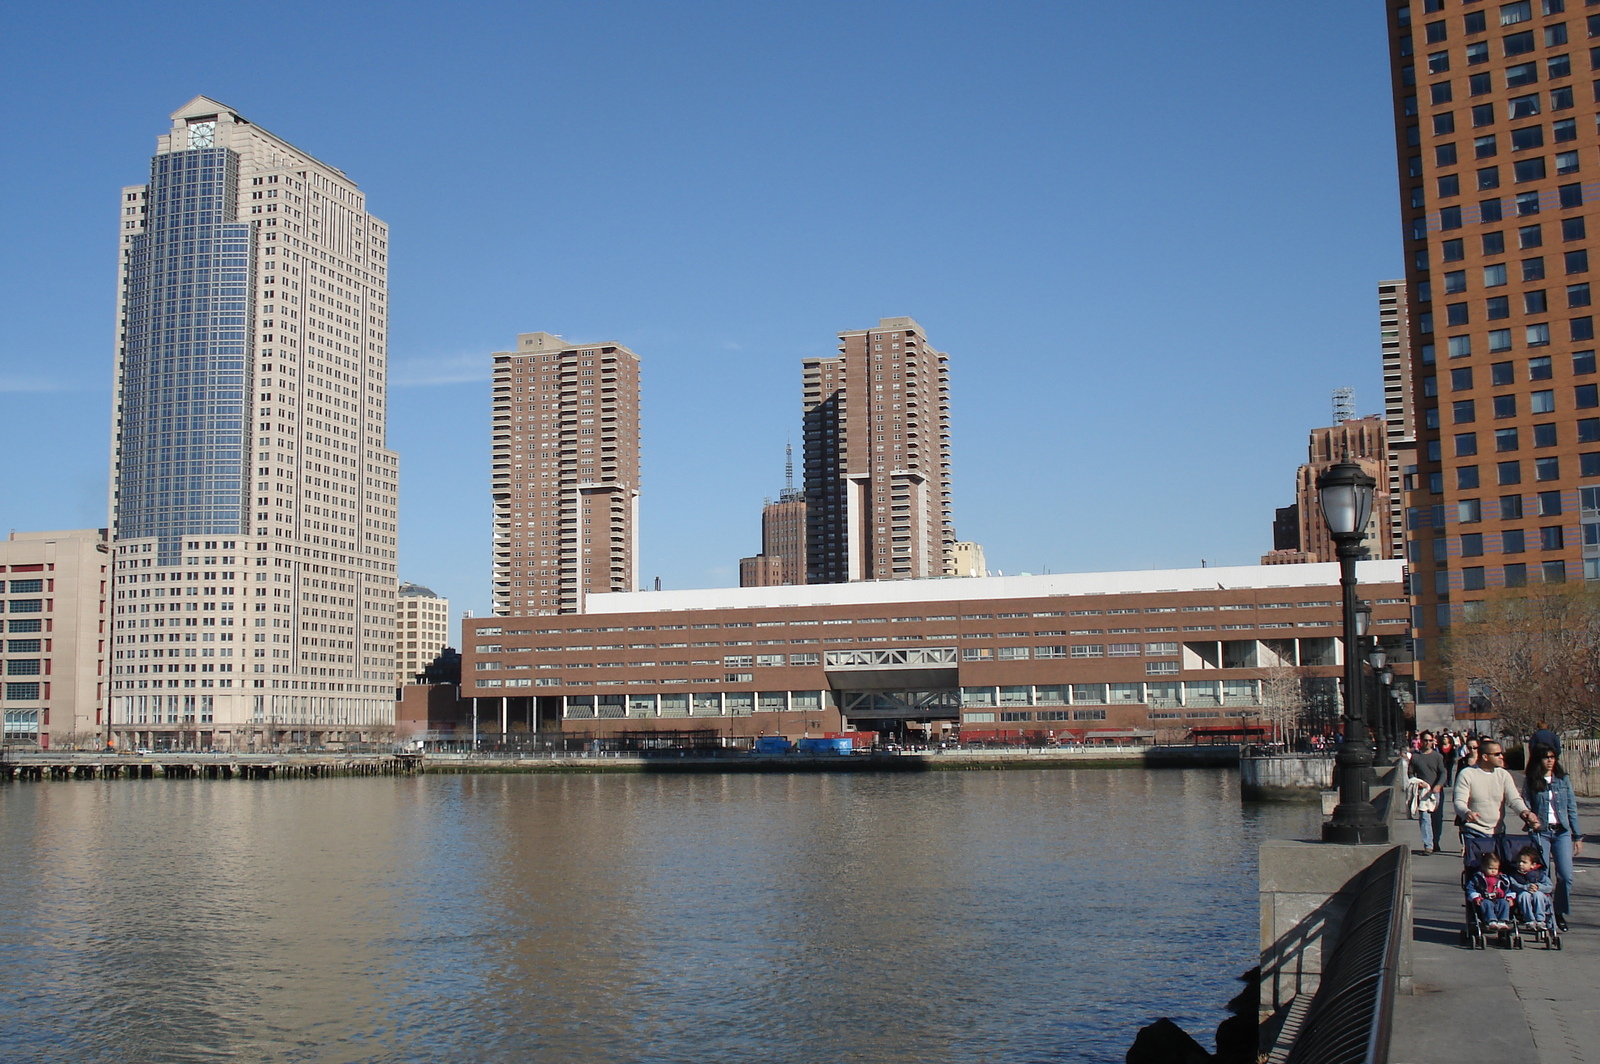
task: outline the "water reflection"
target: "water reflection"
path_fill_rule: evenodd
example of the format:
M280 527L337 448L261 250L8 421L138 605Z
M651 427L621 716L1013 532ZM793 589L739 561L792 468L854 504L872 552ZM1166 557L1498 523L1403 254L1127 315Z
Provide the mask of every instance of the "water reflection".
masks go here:
M1255 845L1260 838L1314 834L1314 809L1241 809L1231 772L1046 771L869 776L494 776L266 782L122 781L13 785L0 793L0 1039L18 1059L402 1061L1007 1061L1120 1059L1136 1026L1164 1013L1198 1032L1216 1025L1236 974L1255 962Z

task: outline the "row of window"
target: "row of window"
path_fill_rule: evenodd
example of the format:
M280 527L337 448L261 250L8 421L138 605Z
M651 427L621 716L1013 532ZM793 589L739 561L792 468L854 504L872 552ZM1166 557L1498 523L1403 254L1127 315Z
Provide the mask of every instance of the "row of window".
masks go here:
M1534 0L1515 0L1499 5L1496 26L1505 27L1531 21L1535 16ZM1466 12L1461 17L1462 31L1467 37L1488 31L1490 12L1479 10ZM1429 43L1439 43L1448 39L1448 22L1444 18L1424 24L1423 37ZM1521 38L1533 39L1533 30L1527 30L1501 37L1508 55L1519 54L1512 49L1522 48ZM1566 42L1566 23L1547 24L1542 30L1548 43L1555 36L1561 44ZM1547 16L1564 12L1566 0L1539 0L1539 12ZM1411 25L1411 12L1408 6L1397 9L1397 24L1403 27ZM1442 10L1444 0L1425 0L1424 12ZM1590 36L1600 35L1600 23L1596 23ZM1591 23L1600 18L1595 16Z
M1490 61L1491 55L1489 41L1468 42L1461 54L1467 67L1477 66ZM1447 49L1428 52L1425 59L1426 71L1430 76L1448 72L1451 68L1451 54ZM1506 39L1508 49L1521 49L1507 52L1507 56L1524 55L1533 50L1532 34L1527 30ZM1545 47L1559 47L1569 43L1565 23L1550 27ZM1550 73L1551 78L1567 76L1570 71L1570 54L1561 54L1546 61L1557 70L1566 69L1563 73ZM1402 82L1408 86L1416 84L1416 71L1413 65L1402 67ZM1410 36L1401 39L1401 55L1408 56L1414 55L1414 47ZM1591 69L1600 69L1595 49L1591 49ZM1442 39L1425 43L1442 43ZM1479 74L1471 77L1481 78L1486 76ZM1532 64L1514 64L1519 66Z
M1480 238L1482 253L1486 256L1498 256L1506 253L1505 231L1482 234ZM1523 250L1541 247L1543 243L1542 225L1538 223L1518 229L1519 248ZM1566 274L1571 275L1586 272L1589 267L1587 251L1581 249L1564 253L1563 262ZM1464 239L1452 238L1440 242L1441 260L1446 263L1460 261L1465 258ZM1545 278L1545 266L1543 256L1522 260L1522 276L1524 281L1535 281ZM1415 254L1417 269L1424 271L1430 269L1427 249L1419 249Z
M1459 523L1480 523L1483 519L1483 499L1460 499L1457 504L1457 518ZM1520 520L1523 516L1522 496L1518 495L1502 496L1499 502L1500 520ZM1594 455L1595 461L1589 466L1593 471L1582 475L1600 476L1600 455ZM1540 499L1547 494L1553 495L1558 493L1540 493ZM1559 513L1559 504L1554 512ZM1549 515L1541 512L1540 517Z
M1501 567L1501 586L1509 588L1525 587L1529 584L1530 568L1528 563L1511 563ZM1564 583L1567 577L1565 560L1553 560L1538 563L1531 572L1545 583ZM1460 591L1478 591L1487 590L1487 570L1480 566L1467 566L1460 569ZM1468 620L1481 619L1483 602L1468 602L1460 605L1471 608L1464 611ZM1437 594L1447 595L1451 589L1450 572L1436 573L1436 584L1443 584ZM1443 604L1443 609L1448 609L1448 604Z
M1553 195L1549 190L1517 193L1509 203L1517 218L1539 215L1545 208L1570 209L1583 206L1584 198L1580 184L1558 186ZM1444 206L1438 213L1438 228L1445 231L1459 229L1465 224L1496 223L1505 220L1507 201L1501 197L1491 197L1479 201L1474 214L1462 206ZM1479 191L1495 188L1499 186L1499 166L1483 168L1478 171ZM1439 178L1441 199L1460 195L1459 177L1455 174ZM1577 165L1575 151L1570 161L1570 169L1563 169L1565 152L1557 156L1557 175L1574 172ZM1424 239L1428 228L1425 219L1417 219L1413 224L1413 239ZM1424 302L1431 299L1431 292L1419 292L1419 299ZM1581 231L1581 219L1573 226Z
M1406 518L1407 529L1414 530L1425 527L1440 529L1445 527L1445 506L1437 505L1426 509L1417 507L1408 508ZM1535 497L1538 516L1559 516L1563 511L1563 497L1560 491L1539 492ZM1501 496L1498 501L1499 520L1521 520L1524 516L1524 497L1520 494ZM1586 514L1600 509L1600 487L1582 487L1578 492L1580 507ZM1481 521L1483 512L1482 499L1462 500L1458 507L1458 514L1472 515L1468 523Z
M1254 705L1260 702L1260 680L1243 679L1155 682L1131 682L1040 685L968 686L960 688L962 707L1005 706L1142 704L1166 707L1197 706Z
M1509 89L1535 84L1539 81L1539 62L1533 61L1509 65L1504 69L1505 87ZM1555 80L1568 77L1572 74L1571 54L1564 53L1545 58L1545 73L1548 80ZM1451 70L1451 57L1448 51L1429 52L1426 58L1427 72L1431 75L1446 73ZM1429 84L1430 102L1435 106L1453 102L1453 83L1447 80ZM1493 91L1492 74L1485 72L1468 75L1467 82L1469 91L1472 96L1484 95ZM1404 113L1409 116L1417 113L1415 96L1404 99ZM1591 50L1591 69L1600 69L1596 64L1600 56ZM1468 66L1477 64L1469 60Z
M1487 296L1484 301L1485 314L1488 321L1510 318L1512 308L1509 295ZM1550 309L1546 289L1536 289L1522 293L1522 312L1530 314L1544 314ZM1580 317L1569 319L1569 335L1574 342L1594 339L1593 317ZM1452 327L1470 325L1469 303L1461 302L1446 305L1446 323ZM1529 326L1524 336L1528 346L1540 346L1549 343L1549 326ZM1581 299L1588 300L1588 285L1582 285L1578 293Z
M1555 414L1557 406L1554 390L1538 390L1527 394L1527 412L1532 415ZM1519 414L1518 396L1514 394L1492 396L1487 402L1493 418L1499 420L1514 418ZM1455 400L1451 404L1452 424L1473 424L1477 419L1480 399ZM1574 387L1574 408L1581 409L1600 407L1600 391L1594 383ZM1553 431L1555 427L1552 423L1548 428Z
M43 613L43 599L13 599L8 601L0 599L0 612L8 611L13 614L30 613Z
M42 684L38 682L8 682L4 684L5 698L9 701L38 701L41 697Z

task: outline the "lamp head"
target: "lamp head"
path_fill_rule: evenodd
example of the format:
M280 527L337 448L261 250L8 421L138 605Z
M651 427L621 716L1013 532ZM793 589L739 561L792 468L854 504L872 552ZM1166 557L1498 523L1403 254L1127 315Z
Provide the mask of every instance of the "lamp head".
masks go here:
M1372 611L1370 602L1364 600L1358 603L1355 612L1355 621L1356 633L1358 637L1365 637L1369 630Z
M1318 476L1316 484L1324 522L1335 540L1359 538L1364 535L1371 516L1376 480L1365 472L1356 462L1344 461L1329 467Z
M1368 661L1376 672L1382 672L1386 663L1387 655L1385 651L1380 647L1376 647L1368 653Z

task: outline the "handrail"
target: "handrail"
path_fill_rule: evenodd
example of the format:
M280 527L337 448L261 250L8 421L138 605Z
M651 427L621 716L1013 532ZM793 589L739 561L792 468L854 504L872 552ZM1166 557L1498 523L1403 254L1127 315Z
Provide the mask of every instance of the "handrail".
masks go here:
M1357 876L1352 902L1341 925L1337 942L1325 957L1321 979L1301 1027L1286 1058L1288 1064L1387 1064L1403 932L1403 848L1397 845Z

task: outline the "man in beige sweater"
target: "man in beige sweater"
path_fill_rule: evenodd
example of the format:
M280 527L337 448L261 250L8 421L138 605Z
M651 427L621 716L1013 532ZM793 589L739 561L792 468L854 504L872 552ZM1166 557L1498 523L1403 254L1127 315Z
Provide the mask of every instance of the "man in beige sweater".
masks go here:
M1478 763L1459 770L1453 793L1453 802L1456 815L1461 818L1467 830L1477 834L1493 834L1501 824L1506 807L1520 815L1526 826L1537 826L1537 819L1521 797L1514 778L1504 767L1504 747L1492 740L1483 740L1480 744Z

